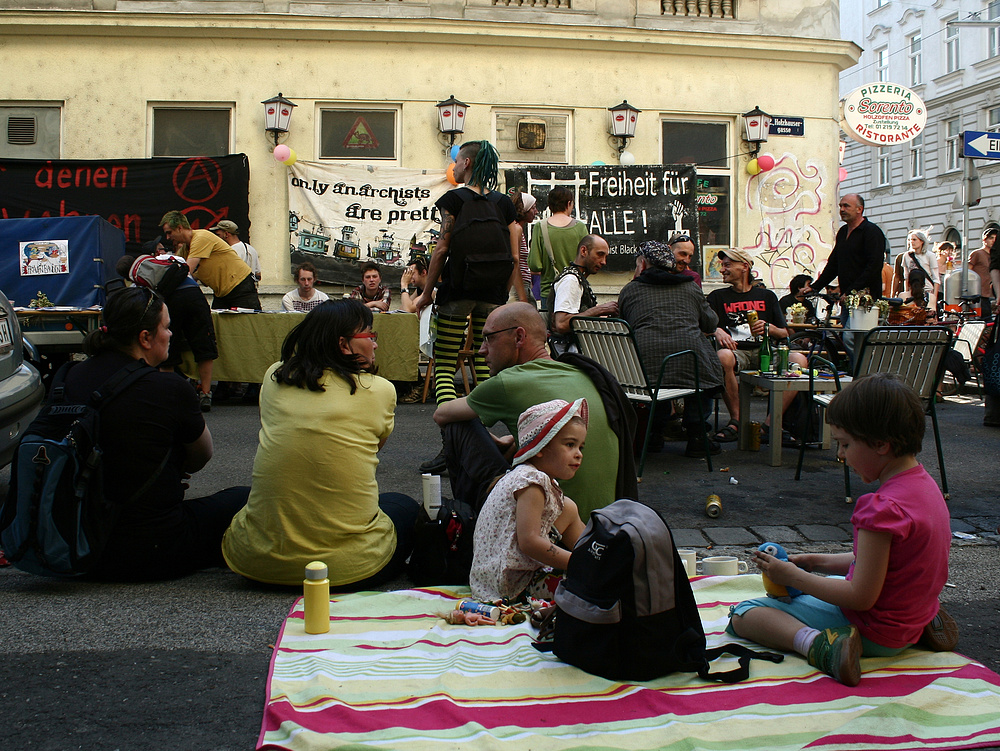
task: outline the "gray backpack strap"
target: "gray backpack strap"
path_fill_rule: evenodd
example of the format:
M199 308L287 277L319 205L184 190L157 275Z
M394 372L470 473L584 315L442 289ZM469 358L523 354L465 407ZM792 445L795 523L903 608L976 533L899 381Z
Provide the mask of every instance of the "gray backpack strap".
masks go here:
M544 246L550 261L552 268L556 270L556 261L555 261L548 230L548 222L545 220L541 220L541 229Z

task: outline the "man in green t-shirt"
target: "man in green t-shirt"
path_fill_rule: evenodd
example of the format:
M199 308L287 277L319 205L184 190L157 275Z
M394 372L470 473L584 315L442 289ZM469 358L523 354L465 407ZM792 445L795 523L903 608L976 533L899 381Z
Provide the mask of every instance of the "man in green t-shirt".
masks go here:
M553 399L573 400L582 397L587 399L590 410L589 428L581 467L572 480L560 481L561 489L578 504L582 518L587 519L590 512L616 500L616 482L618 478L620 441L609 423L601 393L588 375L576 366L551 359L545 346L546 330L541 318L530 304L510 303L494 310L485 322L481 350L492 376L481 383L466 397L442 403L434 413L434 419L445 431L445 449L454 494L478 508L485 499L492 480L510 469L510 459L516 449L517 419L528 407ZM512 436L495 438L484 428L503 422ZM631 451L631 435L621 442L621 450Z

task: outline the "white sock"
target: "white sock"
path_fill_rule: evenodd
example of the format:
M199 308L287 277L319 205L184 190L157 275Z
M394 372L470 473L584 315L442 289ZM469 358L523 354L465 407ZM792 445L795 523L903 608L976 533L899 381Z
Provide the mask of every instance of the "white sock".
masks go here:
M795 651L803 656L808 656L808 652L815 638L820 635L820 631L804 625L796 634L793 641L793 647Z

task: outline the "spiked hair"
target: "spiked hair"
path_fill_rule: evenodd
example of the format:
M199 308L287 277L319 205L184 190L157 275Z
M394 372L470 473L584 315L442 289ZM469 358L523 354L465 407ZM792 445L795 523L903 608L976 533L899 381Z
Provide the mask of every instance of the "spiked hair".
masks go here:
M460 156L472 158L472 172L468 182L488 190L495 190L498 184L499 155L494 146L487 140L465 142L460 148Z

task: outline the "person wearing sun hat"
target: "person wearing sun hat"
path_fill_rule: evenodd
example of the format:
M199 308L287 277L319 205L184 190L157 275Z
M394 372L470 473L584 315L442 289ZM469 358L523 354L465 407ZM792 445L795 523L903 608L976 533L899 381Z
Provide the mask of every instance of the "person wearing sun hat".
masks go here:
M517 425L519 447L513 458L513 468L496 482L479 515L474 535L474 557L470 578L473 597L480 600L516 599L525 594L550 599L561 570L565 570L572 549L584 528L576 505L560 488L559 481L572 478L580 467L589 419L587 399L579 398L571 402L557 399L531 406L520 415Z

